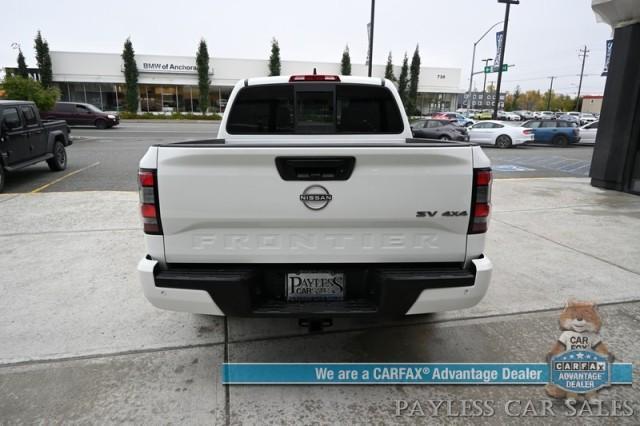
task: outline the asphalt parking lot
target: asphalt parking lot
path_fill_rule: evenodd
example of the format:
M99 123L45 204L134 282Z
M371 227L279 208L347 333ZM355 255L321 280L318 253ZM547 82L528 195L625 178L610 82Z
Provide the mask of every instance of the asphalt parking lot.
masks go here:
M115 128L102 130L86 127L74 127L71 132L75 142L69 149L69 166L67 170L59 174L50 173L44 163L11 173L6 182L5 193L85 191L135 191L137 187L135 178L139 160L151 144L187 140L215 138L219 124L215 122L150 122L138 123L126 122ZM485 151L492 161L497 178L549 177L587 177L593 150L593 146L573 146L566 148L539 146L526 146L505 150L488 147Z
M395 400L492 399L500 405L511 399L544 400L544 390L535 386L223 386L220 380L221 362L540 362L559 335L558 315L567 298L593 300L600 303L604 326L601 335L620 361L635 362L640 358L640 263L640 197L592 188L586 178L593 147L523 147L510 150L486 149L498 178L493 187L494 211L486 249L495 266L490 291L479 306L463 311L386 321L340 320L322 334L309 334L292 320L228 319L156 310L145 300L136 277L136 263L144 253L135 179L138 161L151 143L216 137L216 123L124 123L119 128L107 130L73 128L75 141L68 151L70 168L56 175L43 164L11 174L0 200L0 271L0 411L0 423L119 423L261 424L265 423L348 424L435 422L433 418L395 417ZM636 424L640 423L639 367L634 365L634 386L615 386L601 392L602 400L634 400L634 415L615 419L509 417L502 411L480 421L491 424ZM472 419L454 416L441 421L448 424L468 424Z

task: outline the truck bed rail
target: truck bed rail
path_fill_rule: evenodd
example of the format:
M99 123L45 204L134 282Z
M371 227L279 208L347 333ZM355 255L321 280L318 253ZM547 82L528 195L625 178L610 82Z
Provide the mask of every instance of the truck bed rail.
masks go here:
M336 148L347 147L369 147L373 148L380 147L397 147L401 146L414 147L453 147L457 146L462 147L476 146L477 144L469 142L451 141L445 141L433 139L419 138L406 138L404 143L378 143L330 143L315 143L317 142L307 143L288 144L282 143L237 143L229 144L223 139L209 139L186 141L175 142L160 144L154 144L153 147L160 147L164 148L169 147L217 148L234 147L260 148L269 147L302 148L307 147L332 147Z

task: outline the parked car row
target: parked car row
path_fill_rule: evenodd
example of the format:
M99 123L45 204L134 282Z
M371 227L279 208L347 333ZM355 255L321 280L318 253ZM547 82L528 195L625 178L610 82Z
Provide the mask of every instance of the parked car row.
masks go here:
M573 111L567 112L559 111L555 112L551 111L535 111L519 110L513 112L519 115L523 120L538 119L559 119L567 121L572 121L577 124L582 125L596 121L598 119L596 115L591 113L584 113Z
M497 119L507 121L522 121L536 119L561 119L567 121L571 121L581 126L598 120L598 115L591 113L584 113L573 111L568 112L558 111L533 111L525 110L507 111L499 110L497 113ZM479 120L489 120L493 118L493 110L468 110L462 107L454 114L459 114L468 119Z
M461 115L467 119L478 120L489 120L493 118L493 110L486 109L484 110L473 110L459 109L455 114ZM515 112L507 112L500 109L497 113L497 119L500 120L512 121L516 121L523 120L521 116Z
M539 119L529 120L520 125L516 125L494 120L481 121L467 126L462 126L454 119L441 119L430 118L414 121L411 126L414 136L420 138L461 141L469 141L480 144L493 145L500 148L507 148L531 142L552 144L557 146L564 147L577 143L582 139L581 132L585 133L585 142L594 142L597 129L597 122L590 123L579 129L575 122L570 119Z

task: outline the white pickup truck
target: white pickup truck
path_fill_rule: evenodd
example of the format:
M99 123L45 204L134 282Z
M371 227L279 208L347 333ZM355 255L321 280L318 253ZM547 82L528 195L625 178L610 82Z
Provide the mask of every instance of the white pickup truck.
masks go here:
M490 162L479 147L469 143L414 139L395 86L387 79L316 74L253 78L240 81L233 90L216 139L153 145L140 162L139 189L147 252L137 267L145 296L157 308L213 315L298 318L302 321L318 321L340 316L393 316L430 313L465 308L477 304L487 291L492 269L491 261L483 254L490 211L491 175Z

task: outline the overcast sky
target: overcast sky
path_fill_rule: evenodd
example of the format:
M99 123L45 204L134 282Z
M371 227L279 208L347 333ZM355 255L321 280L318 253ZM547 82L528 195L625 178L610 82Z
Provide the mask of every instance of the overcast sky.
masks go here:
M200 37L207 39L211 56L244 58L266 58L269 53L271 36L279 40L282 59L313 61L339 61L345 44L350 46L352 62L361 64L366 60L367 42L366 26L370 13L370 0L282 0L260 1L235 0L217 1L166 0L144 1L127 0L89 1L14 0L3 3L0 30L0 66L14 66L17 53L10 45L14 42L20 43L29 65L33 65L33 37L39 28L48 41L51 50L76 51L121 52L124 39L130 35L137 53L156 54L193 55ZM601 94L604 87L604 78L600 76L604 62L605 41L611 36L610 26L597 22L590 6L592 0L523 0L511 10L505 62L517 65L503 76L506 89L513 90L517 84L524 90L548 88L548 76L555 75L554 90L576 95L580 66L579 49L586 44L590 52L586 62L582 94ZM384 63L390 50L395 63L399 65L406 50L410 56L418 42L423 65L462 68L461 88L467 88L473 43L494 23L503 20L505 6L494 0L377 0L376 5L374 63ZM476 70L481 66L480 59L495 57L494 29L477 45ZM474 82L481 88L483 76L477 75ZM497 74L491 74L489 80L495 80Z

